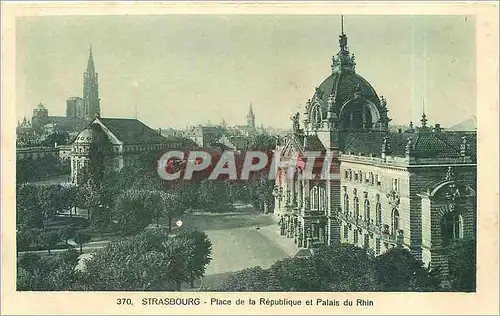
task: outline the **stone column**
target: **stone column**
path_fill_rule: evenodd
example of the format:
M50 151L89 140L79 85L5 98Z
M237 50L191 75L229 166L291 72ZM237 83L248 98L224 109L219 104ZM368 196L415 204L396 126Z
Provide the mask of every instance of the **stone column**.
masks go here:
M298 208L302 208L303 200L303 185L301 177L298 176L297 181L297 189L298 187L297 194L297 204Z
M290 199L290 205L291 207L295 207L296 205L296 185L295 180L296 182L295 174L292 175L294 176L290 179L290 183L291 187L290 190L291 194Z
M303 184L303 203L302 210L305 212L309 210L310 209L309 200L309 180L305 179L302 180Z

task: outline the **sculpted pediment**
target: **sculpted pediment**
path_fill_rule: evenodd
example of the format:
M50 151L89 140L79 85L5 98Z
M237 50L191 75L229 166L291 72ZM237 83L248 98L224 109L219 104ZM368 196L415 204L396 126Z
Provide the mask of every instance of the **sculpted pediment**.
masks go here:
M281 153L282 157L294 157L298 156L301 152L299 145L295 139L290 137L286 139L285 145Z

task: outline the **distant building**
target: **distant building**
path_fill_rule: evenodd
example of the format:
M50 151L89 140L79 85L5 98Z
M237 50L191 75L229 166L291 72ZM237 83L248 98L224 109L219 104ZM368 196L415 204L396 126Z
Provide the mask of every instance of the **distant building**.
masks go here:
M159 151L169 148L179 148L183 145L179 142L170 142L156 131L152 129L137 119L113 118L102 118L96 117L85 129L81 131L75 139L72 145L71 160L71 178L73 183L78 183L83 169L87 167L92 168L98 168L101 170L111 170L118 171L127 166L131 166L137 163L141 154L148 152Z
M255 130L255 115L253 111L252 104L250 104L249 113L248 111L247 118L247 126L250 130L251 129Z
M190 139L195 142L197 146L204 147L209 147L215 144L220 140L223 135L223 131L221 127L217 126L208 126L198 125L189 128L185 131L184 136Z
M52 156L57 158L58 156L58 149L54 147L19 147L21 148L16 148L16 159L17 161L24 160L33 160L47 156Z
M84 106L83 99L79 97L72 97L66 100L66 117L71 118L79 118L84 119L85 117L84 110Z

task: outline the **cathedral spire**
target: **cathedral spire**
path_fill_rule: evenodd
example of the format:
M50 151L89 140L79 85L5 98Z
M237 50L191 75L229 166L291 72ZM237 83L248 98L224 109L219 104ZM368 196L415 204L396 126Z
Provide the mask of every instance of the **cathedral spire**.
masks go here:
M100 115L100 104L98 88L98 73L96 73L93 58L92 50L92 46L90 46L89 53L88 61L86 71L84 74L83 91L83 107L84 117L89 121L94 119L96 115Z
M250 104L249 111L247 115L247 126L253 129L255 129L255 116L253 110L251 102Z
M90 74L95 73L95 68L93 59L92 50L92 45L90 45L89 55L88 59L87 68L87 73Z

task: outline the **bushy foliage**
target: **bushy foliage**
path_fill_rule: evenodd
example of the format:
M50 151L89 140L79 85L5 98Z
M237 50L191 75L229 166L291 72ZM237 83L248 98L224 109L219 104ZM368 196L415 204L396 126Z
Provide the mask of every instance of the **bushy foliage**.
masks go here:
M339 244L318 249L310 257L300 257L288 258L279 261L266 270L259 268L246 269L234 273L213 290L220 291L302 291L306 292L317 291L333 292L376 291L432 291L437 289L437 283L428 269L424 268L421 262L417 260L406 250L398 248L391 249L385 254L376 258L370 255L363 249L347 244Z
M80 276L79 272L75 268L78 259L73 250L69 250L53 258L43 258L39 255L32 253L26 253L19 257L17 264L17 290L22 291L63 291L72 290L79 280Z
M447 247L444 252L448 262L448 267L451 290L463 292L474 292L476 289L476 243L475 239L460 239Z
M83 279L84 287L89 290L122 291L166 291L179 290L181 282L191 282L191 276L203 276L206 263L210 262L211 246L210 242L204 233L193 231L182 233L174 237L168 237L168 233L161 229L157 228L147 230L135 236L127 238L109 245L93 255L85 264Z

